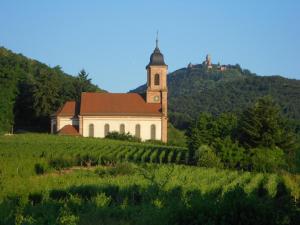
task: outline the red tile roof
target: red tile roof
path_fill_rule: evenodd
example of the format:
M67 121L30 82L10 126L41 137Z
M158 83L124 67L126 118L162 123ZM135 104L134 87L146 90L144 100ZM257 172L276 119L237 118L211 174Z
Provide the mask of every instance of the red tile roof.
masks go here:
M69 125L65 125L63 128L58 131L58 134L61 135L70 135L75 136L79 135L78 128L78 126Z
M76 109L76 102L74 101L68 101L61 107L60 107L56 113L57 116L77 116L78 113Z
M128 93L124 94L116 93L108 93L86 92L82 92L81 98L80 115L134 115L161 116L161 103L147 103L141 95L136 93Z

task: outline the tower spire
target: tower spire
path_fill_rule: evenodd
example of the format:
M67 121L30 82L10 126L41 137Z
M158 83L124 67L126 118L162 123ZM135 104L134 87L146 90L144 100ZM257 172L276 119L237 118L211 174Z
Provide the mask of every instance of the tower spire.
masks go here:
M156 48L158 48L158 31L157 29L156 38Z

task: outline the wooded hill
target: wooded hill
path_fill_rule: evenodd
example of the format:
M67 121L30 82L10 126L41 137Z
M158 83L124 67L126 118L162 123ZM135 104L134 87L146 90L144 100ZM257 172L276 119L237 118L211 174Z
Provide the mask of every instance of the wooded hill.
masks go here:
M229 65L225 71L220 71L215 64L212 69L208 69L205 65L200 64L187 68L183 68L173 72L168 75L169 105L169 114L170 120L177 128L186 128L189 121L198 117L200 112L209 112L214 115L218 115L224 112L239 112L255 102L260 96L271 95L276 102L281 106L283 114L292 119L300 120L300 80L289 79L278 76L258 76L252 73L248 70L243 70L239 65L231 66ZM59 108L65 101L74 99L78 101L81 91L104 91L92 83L85 71L81 71L77 77L72 76L63 72L60 66L50 67L40 62L28 58L20 54L16 54L0 46L0 132L6 132L11 131L12 126L17 129L49 131L49 116ZM144 92L147 86L143 85L131 91L133 92Z
M0 132L10 132L12 128L39 131L49 131L50 115L56 111L66 100L78 100L82 91L103 91L91 83L87 73L83 70L79 73L77 77L72 76L63 72L60 66L56 66L52 68L40 62L28 58L20 54L16 54L0 46Z
M173 72L168 75L168 91L169 113L170 121L176 126L180 128L185 128L186 122L198 117L200 112L209 112L215 115L219 115L224 112L239 112L255 102L258 98L269 94L280 106L284 115L291 119L295 119L300 120L300 80L290 79L284 78L280 76L258 76L248 70L244 70L238 65L233 66L229 65L225 71L220 70L217 65L213 65L213 69L209 69L204 65L200 64L187 68L182 68ZM133 92L144 92L147 86L143 85L131 91Z

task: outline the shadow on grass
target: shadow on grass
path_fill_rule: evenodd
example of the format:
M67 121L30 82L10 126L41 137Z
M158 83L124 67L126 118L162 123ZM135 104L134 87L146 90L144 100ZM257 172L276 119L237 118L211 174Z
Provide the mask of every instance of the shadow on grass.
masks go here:
M300 218L299 203L295 203L283 185L280 184L276 196L272 199L265 191L259 190L251 194L246 194L242 188L237 187L224 194L219 190L209 193L204 194L195 190L189 191L185 191L178 187L165 191L154 185L146 187L134 185L124 188L112 185L102 186L92 186L86 185L69 187L69 189L55 189L46 194L38 193L32 193L25 197L14 196L8 197L0 204L0 224L10 225L11 224L66 224L70 225L77 224L145 224L149 225L160 224L164 225L173 224L183 225L210 224L238 225L239 224L248 225L271 224L289 224L294 225L299 224Z

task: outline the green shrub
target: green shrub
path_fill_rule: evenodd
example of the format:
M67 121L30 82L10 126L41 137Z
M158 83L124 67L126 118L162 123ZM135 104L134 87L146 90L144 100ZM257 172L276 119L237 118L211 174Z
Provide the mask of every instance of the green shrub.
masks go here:
M54 168L58 170L62 170L61 169L70 167L75 165L76 164L76 160L71 158L56 157L58 158L53 158L49 160L49 163L50 167Z
M139 142L141 141L141 139L130 134L131 133L126 133L122 134L118 132L114 131L113 132L109 132L106 136L105 138L117 140L122 140L126 141Z
M205 167L211 167L222 168L223 166L223 165L220 159L210 147L206 145L201 145L195 153L195 159L197 163L198 166Z
M280 170L285 169L286 165L284 154L283 150L280 149L276 147L277 148L272 149L266 148L259 148L251 149L252 157L251 156L252 165L252 169L256 171L267 172L274 172Z
M224 139L217 138L215 141L214 146L216 150L217 154L217 155L221 160L225 167L228 168L238 169L247 168L248 164L248 155L243 147L239 146L238 142L233 142L230 137L227 137Z
M66 204L63 208L61 208L59 216L57 219L57 224L60 225L77 225L79 221L79 217L74 215L75 214L72 214L71 210L67 208Z
M105 193L101 193L97 195L94 199L95 205L100 208L109 206L112 200L110 196L107 196Z
M145 143L147 143L157 145L167 145L167 144L159 140L153 140L149 139L151 140L146 140Z
M38 204L42 202L43 198L43 194L41 193L30 193L28 197L28 201L31 202L32 205Z
M126 175L130 175L135 173L135 168L133 165L133 164L128 163L124 162L126 163L119 163L117 164L113 167L100 167L95 170L95 173L101 177L111 176Z
M64 200L68 199L70 195L67 191L63 190L59 190L53 189L55 190L51 190L49 194L49 197L54 200Z
M41 175L45 173L47 169L46 170L46 165L42 163L36 163L34 166L35 173L38 175Z

